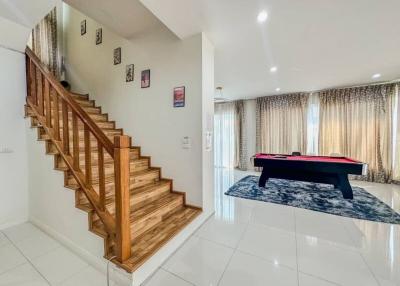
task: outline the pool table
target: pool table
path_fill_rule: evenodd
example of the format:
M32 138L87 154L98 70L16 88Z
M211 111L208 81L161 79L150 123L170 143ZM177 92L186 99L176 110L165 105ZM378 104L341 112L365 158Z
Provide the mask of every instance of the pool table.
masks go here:
M270 154L259 153L253 157L255 167L262 167L262 173L259 180L259 186L264 188L268 178L276 178L330 184L341 191L345 199L353 199L353 192L348 179L348 174L359 175L365 175L367 171L367 165L361 162L349 158L343 157L315 156Z

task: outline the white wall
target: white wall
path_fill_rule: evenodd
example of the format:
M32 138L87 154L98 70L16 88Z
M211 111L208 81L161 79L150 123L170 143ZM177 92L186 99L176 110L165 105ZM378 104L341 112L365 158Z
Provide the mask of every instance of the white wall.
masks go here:
M47 13L56 2L55 0L41 0L34 3L30 0L8 1L0 0L0 98L1 102L0 109L0 194L0 229L25 221L28 217L28 185L27 152L24 121L24 108L26 93L25 58L24 51L31 29L35 23Z
M213 125L214 117L214 93L215 89L214 78L214 47L204 34L202 36L202 116L203 148L202 150L203 154L202 158L203 162L202 170L203 174L203 209L205 213L210 213L214 211L214 166L213 143L214 123Z
M64 6L64 48L67 67L67 78L72 84L74 91L89 92L92 97L127 134L132 136L134 145L141 145L143 155L150 155L154 166L162 167L163 177L174 179L174 190L186 192L188 203L199 206L203 206L203 184L210 184L203 181L202 161L207 159L202 156L204 130L203 111L212 116L212 111L203 101L203 63L202 58L203 38L201 34L180 41L165 27L145 33L139 37L129 40L124 39L69 6ZM173 87L186 86L186 106L182 108L173 108ZM140 72L145 69L151 69L151 88L140 89ZM129 83L125 83L125 68L126 64L135 64L135 81ZM113 66L113 50L118 47L122 47L122 64ZM95 29L103 27L103 44L95 46ZM192 144L191 149L182 149L181 143L184 136L190 136ZM87 19L87 35L80 36L80 21ZM208 84L213 86L213 82L205 79ZM212 159L212 153L208 151L208 156ZM212 181L210 176L205 180ZM212 54L211 48L207 53Z
M26 142L24 124L24 108L26 91L25 70L25 55L21 53L2 48L0 48L0 120L0 206L0 229L27 220L28 211L27 171L26 164Z

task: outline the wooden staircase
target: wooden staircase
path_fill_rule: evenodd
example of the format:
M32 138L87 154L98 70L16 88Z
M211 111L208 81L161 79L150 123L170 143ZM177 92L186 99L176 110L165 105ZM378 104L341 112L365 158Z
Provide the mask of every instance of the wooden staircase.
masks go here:
M54 156L54 169L64 172L64 181L65 187L75 191L76 207L88 213L89 230L103 238L105 257L129 272L133 272L198 215L202 209L185 204L185 193L173 191L173 180L163 178L160 168L151 166L151 157L142 156L140 147L131 146L131 138L125 135L122 129L116 128L115 122L109 119L88 95L67 92L32 52L27 47L26 54L27 76L27 102L25 108L26 116L31 118L31 126L38 129L38 140L46 141L46 154Z

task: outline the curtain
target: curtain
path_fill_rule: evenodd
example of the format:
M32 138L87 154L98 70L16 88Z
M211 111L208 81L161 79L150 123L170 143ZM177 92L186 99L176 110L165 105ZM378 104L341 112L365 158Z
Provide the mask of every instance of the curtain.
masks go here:
M307 106L308 94L301 93L295 94L262 97L257 99L256 114L257 125L256 130L257 152L270 153L290 154L295 151L300 151L303 155L306 151L307 145Z
M247 170L248 161L247 154L247 149L245 127L245 115L244 100L239 100L234 102L234 111L235 123L234 127L235 143L234 141L235 147L235 151L234 155L235 159L234 166L240 170Z
M366 177L358 178L376 182L387 183L391 181L392 177L392 119L395 85L377 85L353 88L336 89L319 92L320 106L319 151L321 155L330 155L333 153L350 157L368 164L368 173Z
M319 98L318 93L313 93L309 95L307 107L307 155L318 155L318 148L319 126Z
M32 30L31 38L28 44L33 51L45 65L46 65L56 78L60 77L58 57L57 22L57 12L55 7L42 21Z
M396 183L400 183L400 112L399 91L399 85L396 85L395 90L395 99L393 115L393 148L394 146L393 155L393 179Z
M235 137L234 133L235 127L235 104L231 102L227 103L219 103L215 104L214 125L214 129L215 134L214 139L214 152L215 166L220 167L233 168L235 164L235 160L234 156L235 152Z

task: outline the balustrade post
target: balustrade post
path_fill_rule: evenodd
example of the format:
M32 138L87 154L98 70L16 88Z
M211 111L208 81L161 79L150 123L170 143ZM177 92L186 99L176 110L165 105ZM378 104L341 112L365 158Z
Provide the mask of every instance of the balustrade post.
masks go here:
M130 219L130 190L129 186L130 166L130 144L131 140L129 136L116 136L114 139L114 153L115 175L115 193L116 215L116 254L118 261L122 263L131 257L131 242Z
M30 95L31 97L31 62L29 57L26 53L25 57L26 61L26 75L27 93L27 100Z

